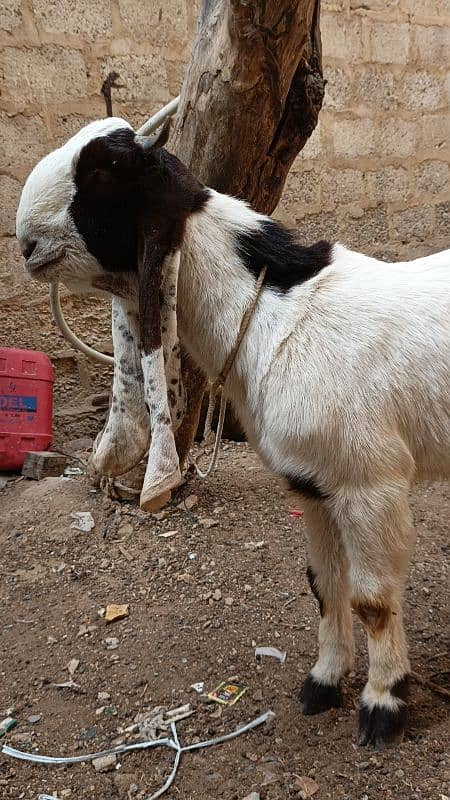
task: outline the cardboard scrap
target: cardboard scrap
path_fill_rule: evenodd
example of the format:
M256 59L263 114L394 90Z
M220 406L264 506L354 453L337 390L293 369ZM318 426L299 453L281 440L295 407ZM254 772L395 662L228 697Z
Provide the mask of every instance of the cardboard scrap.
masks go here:
M107 623L117 621L126 617L129 615L129 604L109 604L106 606L105 619Z
M319 789L318 783L311 778L307 776L300 776L296 775L294 784L296 789L298 789L302 800L306 800L316 794Z

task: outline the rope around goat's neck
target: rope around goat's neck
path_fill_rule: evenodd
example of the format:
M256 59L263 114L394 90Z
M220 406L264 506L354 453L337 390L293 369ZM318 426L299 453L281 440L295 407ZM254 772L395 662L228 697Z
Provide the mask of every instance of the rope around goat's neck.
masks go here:
M202 471L194 457L189 456L189 463L194 466L197 476L204 481L215 469L220 448L226 411L227 401L225 390L225 384L236 358L262 291L267 268L266 266L261 269L256 283L254 296L242 319L236 342L226 361L222 370L211 385L208 408L205 424L203 439L205 441L211 429L211 425L216 403L217 392L222 389L220 404L219 415L212 456L209 465L206 470Z

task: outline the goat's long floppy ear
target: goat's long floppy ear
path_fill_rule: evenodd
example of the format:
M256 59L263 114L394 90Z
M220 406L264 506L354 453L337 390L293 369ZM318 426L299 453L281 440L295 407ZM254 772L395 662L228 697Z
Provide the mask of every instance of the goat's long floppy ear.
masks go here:
M179 485L181 478L179 464L171 422L161 326L161 300L163 288L163 265L170 253L167 227L162 223L156 226L144 226L140 236L138 268L139 272L139 310L142 353L142 365L144 380L144 390L149 412L152 435L148 461L140 499L141 508L150 511L157 510L170 499L170 492ZM175 303L172 312L176 313Z
M138 253L139 312L140 322L141 341L143 352L147 355L161 346L161 314L160 299L163 264L168 251L163 231L157 228L148 230L144 227L139 236Z
M159 132L155 135L147 136L137 134L136 139L146 153L147 152L164 147L169 138L171 123L170 117L168 118Z

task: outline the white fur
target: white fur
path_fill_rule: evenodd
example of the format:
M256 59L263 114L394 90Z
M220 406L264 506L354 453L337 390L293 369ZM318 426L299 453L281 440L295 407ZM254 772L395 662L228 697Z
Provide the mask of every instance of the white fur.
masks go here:
M379 698L380 707L398 709L398 700L385 701L392 686L410 670L401 612L402 594L415 539L408 504L408 490L414 479L447 477L450 473L450 436L448 404L450 294L449 289L450 250L409 263L387 264L335 245L332 263L315 277L282 295L268 289L262 293L227 384L227 393L255 449L277 474L313 478L330 497L320 504L304 500L310 557L320 585L325 611L319 627L319 658L311 673L318 682L335 684L352 667L353 643L349 606L383 605L388 611L382 632L368 628L370 671L363 702ZM255 281L233 254L233 232L251 224L250 212L239 202L215 193L203 212L188 221L179 278L179 334L197 361L212 377L218 374L236 340L240 322L254 290ZM253 214L253 224L257 228L262 216Z
M365 688L362 694L361 699L364 705L371 711L376 707L383 708L396 712L401 706L405 705L405 701L392 695L389 691L377 692L368 684Z
M83 240L75 226L69 211L69 207L75 193L74 175L81 149L91 140L121 128L131 128L130 124L124 120L113 117L91 123L80 130L63 145L43 158L34 168L27 179L21 195L16 217L16 233L19 243L23 249L32 241L38 241L35 255L42 251L43 257L61 247L65 253L58 262L40 270L38 275L34 276L41 280L63 282L68 288L77 293L91 291L92 280L104 273L96 258L88 251Z
M177 302L177 287L180 258L179 250L172 256L168 257L164 272L165 272L161 288L161 319L162 339L167 389L166 394L169 400L169 406L173 430L177 430L184 415L185 407L185 395L183 383L181 379L181 358L180 345L178 337L176 308Z
M148 355L142 355L142 369L144 377L144 387L145 397L149 408L152 439L141 495L141 507L145 508L163 494L177 487L181 480L178 458L174 440L168 403L163 348L160 347Z
M266 286L262 292L225 388L253 446L276 474L312 479L327 497L320 502L304 499L310 559L325 608L319 631L319 656L312 675L322 683L334 683L352 667L353 655L350 602L368 627L370 670L363 701L371 707L399 708L389 689L410 670L401 612L403 588L415 539L407 494L413 479L447 477L450 472L450 437L448 406L450 292L449 285L450 250L408 263L388 264L354 252L337 243L333 249L331 263L312 278L282 294ZM235 237L240 232L257 230L265 217L252 211L246 204L211 190L205 208L188 218L182 247L178 289L178 320L180 336L196 362L214 379L221 370L236 341L241 321L255 291L255 280L236 254ZM18 212L18 235L24 244L34 237L67 247L65 261L38 274L38 278L65 280L71 285L89 287L100 269L66 220L72 190L71 163L88 131L40 164L27 182ZM143 361L147 399L151 399L150 375L158 374L163 384L162 354ZM89 135L99 135L101 124L96 122ZM166 463L174 456L168 444Z
M115 363L113 383L113 394L107 423L95 442L92 460L94 468L100 475L118 476L126 473L138 464L145 455L150 441L149 417L145 404L144 383L139 346L140 339L137 300L132 297L125 299L113 295L112 308L112 331Z

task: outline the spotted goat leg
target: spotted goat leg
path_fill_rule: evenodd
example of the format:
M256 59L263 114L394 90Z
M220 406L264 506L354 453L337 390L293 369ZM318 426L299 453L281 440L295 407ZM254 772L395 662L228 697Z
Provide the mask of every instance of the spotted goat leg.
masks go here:
M140 500L140 507L148 511L154 511L166 504L170 498L172 490L180 484L181 476L178 457L175 444L167 390L165 361L161 327L163 317L166 322L164 336L169 374L174 370L179 347L176 335L176 282L164 282L162 276L166 274L173 276L178 270L179 252L166 254L158 248L158 243L144 238L141 263L140 286L140 322L142 353L142 370L144 377L144 392L150 416L150 424L152 433L150 450ZM162 315L161 300L163 285L166 289L174 285L175 294L172 301ZM167 300L162 305L168 305Z
M166 259L161 290L161 331L167 389L167 394L173 430L178 430L185 412L186 398L181 372L181 352L177 329L177 286L180 261L180 251L178 250L173 256Z
M150 438L149 418L145 403L144 388L144 381L141 364L140 339L137 299L112 296L112 334L114 350L114 371L112 399L107 422L95 441L91 458L91 464L96 474L114 477L125 474L139 463L148 450Z

